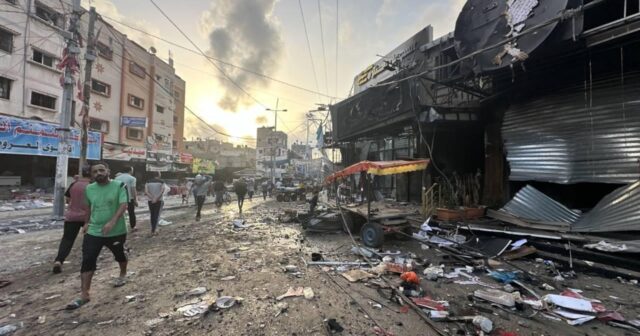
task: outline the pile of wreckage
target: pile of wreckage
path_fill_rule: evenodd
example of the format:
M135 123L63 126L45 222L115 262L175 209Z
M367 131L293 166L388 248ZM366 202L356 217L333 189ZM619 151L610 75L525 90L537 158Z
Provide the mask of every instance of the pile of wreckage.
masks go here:
M321 253L313 253L310 260L304 260L307 267L318 266L324 273L342 276L351 283L361 282L367 287L375 289L380 297L369 302L373 308L388 309L397 313L406 313L412 308L439 335L518 335L512 323L501 326L496 316L503 320L510 320L509 315L518 320L516 327L526 328L530 321L564 321L571 326L578 326L596 320L613 327L621 328L640 334L640 321L634 316L624 317L618 305L609 307L599 300L588 297L582 290L570 287L571 281L580 276L570 267L565 267L549 259L536 258L533 262L537 271L529 271L512 261L536 253L536 249L530 245L527 239L512 240L507 238L473 236L468 238L458 232L437 227L428 219L412 237L420 242L422 253L384 251L360 246L354 241L351 252L360 259L355 261L332 260ZM450 285L461 288L468 301L451 298L454 288L442 288ZM637 286L637 280L626 280L621 286ZM382 331L377 335L391 335ZM352 287L347 291L358 291Z
M428 218L412 236L423 253L383 252L378 249L360 247L352 234L353 253L365 259L356 261L326 260L315 254L306 266L318 266L325 272L339 274L350 282L363 282L369 287L376 288L384 300L373 301L375 306L396 311L412 308L440 335L451 334L450 323L455 323L460 334L518 335L495 327L496 312L512 314L521 320L517 323L524 328L526 319L564 321L571 326L582 325L594 320L640 335L640 318L630 312L625 317L618 303L625 300L612 296L604 302L590 297L581 290L574 288L588 274L596 273L617 280L621 286L637 288L640 277L640 262L636 256L640 249L640 240L630 240L628 232L637 231L640 223L640 181L618 189L601 200L591 211L584 213L570 209L530 186L523 188L501 210L487 210L486 218L476 220L440 221L436 218ZM324 208L315 216L302 214L296 217L303 227L312 232L335 231L342 229L344 216L339 209ZM442 291L430 291L429 281L475 287L468 290L469 303L449 302L442 297ZM522 264L533 264L536 271L527 270ZM586 289L602 288L595 282ZM291 212L288 219L296 219L295 212ZM440 257L432 258L434 253Z

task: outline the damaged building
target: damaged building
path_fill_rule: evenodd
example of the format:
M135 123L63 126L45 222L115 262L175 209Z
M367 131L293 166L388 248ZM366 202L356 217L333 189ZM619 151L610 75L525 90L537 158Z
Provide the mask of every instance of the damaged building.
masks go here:
M577 0L556 1L528 0L495 1L471 0L466 3L458 18L454 32L433 40L432 28L428 26L355 77L352 96L331 106L334 140L342 155L344 167L362 160L390 160L430 158L432 163L426 172L376 178L376 187L386 196L402 201L422 201L426 192L438 185L442 205L449 207L479 205L500 208L527 185L568 208L581 212L595 208L608 208L607 200L625 212L627 225L615 225L615 231L634 231L640 216L630 205L638 196L638 188L633 186L640 176L640 34L640 6L637 1ZM582 224L592 232L595 219ZM529 199L529 206L537 206L535 199ZM576 222L590 219L581 216Z

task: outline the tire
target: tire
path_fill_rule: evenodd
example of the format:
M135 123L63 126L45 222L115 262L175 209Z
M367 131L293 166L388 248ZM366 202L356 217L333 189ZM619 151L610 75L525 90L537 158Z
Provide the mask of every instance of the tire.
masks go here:
M366 223L362 228L360 235L363 242L365 246L374 248L378 248L382 246L384 241L384 233L381 225L377 223Z
M276 194L276 201L279 202L283 202L284 200L284 198L282 194L278 194L277 196Z
M283 201L286 202L290 202L291 200L290 195L286 194L283 197Z
M291 200L292 202L296 202L297 200L297 196L296 194L292 194L291 196Z

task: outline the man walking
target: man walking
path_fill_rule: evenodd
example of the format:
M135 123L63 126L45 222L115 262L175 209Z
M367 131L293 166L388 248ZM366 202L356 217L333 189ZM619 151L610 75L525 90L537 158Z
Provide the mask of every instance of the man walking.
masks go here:
M265 200L266 202L268 192L268 188L269 186L266 180L261 183L261 188L263 196L263 200Z
M247 183L246 183L244 178L240 179L234 183L234 188L237 198L239 213L242 213L242 209L245 196L247 192Z
M128 214L130 226L132 231L136 231L136 220L135 209L138 205L137 198L137 192L136 187L137 179L133 176L133 167L126 166L116 175L115 180L120 181L126 186L128 193L129 198L128 205Z
M247 183L247 193L249 201L251 201L254 194L255 188L254 182L253 180L249 180Z
M165 190L165 185L164 181L160 179L161 175L160 172L155 172L152 179L148 181L145 185L145 193L148 198L148 203L150 211L151 235L155 237L160 214L164 203L163 201L163 197Z
M84 225L89 210L85 200L85 189L90 184L91 168L89 165L82 168L81 176L73 182L67 190L65 194L69 204L66 212L63 232L63 236L60 242L57 256L54 263L53 269L53 273L57 274L62 272L62 267L72 248L76 238L80 230Z
M68 305L67 309L77 309L90 301L90 289L93 276L96 269L96 263L103 246L106 246L113 253L115 260L119 263L120 273L114 284L115 287L123 286L126 282L127 259L124 248L124 244L126 240L127 229L123 215L127 208L128 198L126 186L122 182L109 179L110 172L107 163L96 163L91 168L91 173L95 182L87 186L85 190L85 197L89 210L83 228L85 235L83 241L81 275L81 297Z
M226 187L225 188L224 182L219 179L215 179L217 180L213 183L213 189L215 196L215 203L217 207L223 206L222 205L224 200L223 200Z
M209 181L207 181L205 177L199 174L194 178L193 191L195 196L197 209L196 217L196 221L200 221L201 215L201 211L205 201L206 197L209 192L210 186L211 185Z

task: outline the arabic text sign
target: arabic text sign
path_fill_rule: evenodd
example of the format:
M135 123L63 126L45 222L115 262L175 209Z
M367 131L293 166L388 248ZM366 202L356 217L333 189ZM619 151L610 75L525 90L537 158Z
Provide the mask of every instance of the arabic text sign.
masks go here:
M121 126L124 127L136 127L145 128L147 124L147 118L145 117L140 117L122 116L121 119Z
M110 160L128 161L135 160L146 160L147 156L146 148L142 147L124 146L108 146L105 144L103 151L103 158Z
M39 121L2 116L0 116L0 153L9 154L46 156L57 156L59 140L58 133L58 125ZM98 132L89 132L88 137L87 158L91 160L100 160L101 156L102 135ZM80 153L80 131L77 129L71 129L69 143L71 147L67 149L70 158L78 158Z

